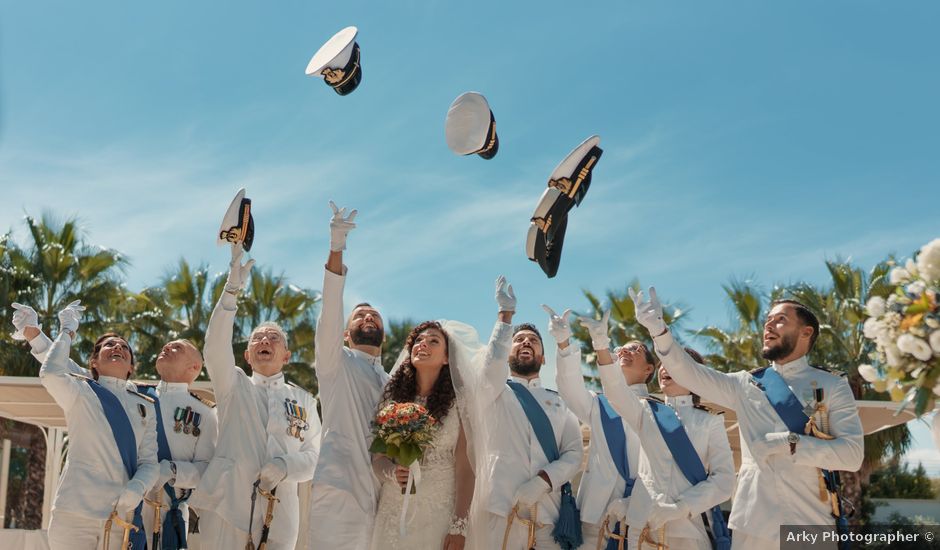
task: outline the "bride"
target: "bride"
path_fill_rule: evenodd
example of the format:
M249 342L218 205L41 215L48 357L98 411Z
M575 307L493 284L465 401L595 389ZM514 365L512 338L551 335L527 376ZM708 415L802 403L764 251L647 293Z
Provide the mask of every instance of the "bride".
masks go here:
M371 546L373 550L422 549L463 550L467 541L470 509L474 488L474 476L468 440L469 424L464 399L457 394L462 385L461 374L455 362L471 355L458 352L458 347L470 352L464 342L452 341L442 324L435 321L426 321L416 326L408 336L398 364L385 388L379 410L390 402L416 402L426 407L439 424L433 440L420 461L420 481L414 494L410 495L405 518L405 535L401 536L399 527L405 497L401 494L408 481L409 469L396 464L384 455L373 455L373 469L382 483ZM467 325L445 321L459 332Z

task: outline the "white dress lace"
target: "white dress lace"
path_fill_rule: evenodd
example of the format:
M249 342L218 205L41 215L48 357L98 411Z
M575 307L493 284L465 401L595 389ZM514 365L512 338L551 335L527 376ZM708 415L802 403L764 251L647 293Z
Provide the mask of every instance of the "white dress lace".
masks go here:
M459 435L460 421L457 407L452 405L420 463L421 481L415 493L411 495L406 518L407 531L405 537L399 536L399 524L404 498L399 485L393 481L383 480L379 500L371 546L372 550L436 550L441 548L449 529L454 510L456 485L455 476L455 450Z

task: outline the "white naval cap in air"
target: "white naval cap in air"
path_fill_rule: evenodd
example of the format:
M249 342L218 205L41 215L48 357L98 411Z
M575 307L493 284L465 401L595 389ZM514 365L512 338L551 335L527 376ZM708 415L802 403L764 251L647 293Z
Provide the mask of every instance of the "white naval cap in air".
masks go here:
M580 205L590 185L592 173L603 151L598 146L600 139L597 135L590 137L573 150L553 171L548 183L548 187L543 194L532 216L526 243L526 253L529 259L538 263L549 278L554 277L559 267L567 223L568 212L574 207Z
M222 245L226 243L235 244L241 244L245 251L250 251L253 242L254 234L253 217L251 213L251 200L245 197L246 190L242 187L237 193L227 210L221 224L217 240L217 245Z
M321 78L340 95L347 95L357 88L361 81L362 73L360 62L360 48L356 41L358 30L355 26L350 26L341 30L331 37L313 56L307 66L305 71L307 75Z
M486 160L494 157L498 151L499 143L496 131L495 118L485 97L477 92L467 92L457 97L451 105L448 112L445 123L445 137L449 148L458 155L466 155L477 154Z

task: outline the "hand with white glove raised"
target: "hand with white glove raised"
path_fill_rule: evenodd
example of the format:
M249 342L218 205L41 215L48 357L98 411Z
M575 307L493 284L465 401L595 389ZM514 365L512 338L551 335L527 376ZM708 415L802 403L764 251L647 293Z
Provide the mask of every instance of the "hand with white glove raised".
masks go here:
M571 330L569 320L571 313L571 309L566 309L560 317L552 308L545 304L542 304L542 308L549 314L549 331L559 345L568 342L571 337Z
M689 515L688 509L681 503L673 503L664 498L655 500L647 518L647 522L651 529L656 530L668 522L683 518Z
M76 300L68 305L58 313L58 318L60 322L60 330L68 332L73 339L79 327L81 318L86 307L80 305L80 300Z
M262 467L260 474L261 483L260 486L263 489L268 491L277 486L287 475L287 470L286 463L282 458L276 457Z
M610 310L605 310L600 321L589 317L578 317L579 323L588 331L592 341L592 346L594 350L609 350L610 343L609 332L609 322Z
M533 505L539 501L543 496L551 491L551 486L541 476L537 475L519 487L516 492L514 498L514 503L521 506L528 506Z
M136 508L138 504L142 501L145 491L140 481L132 479L126 485L124 490L120 496L115 507L116 510L122 517L128 512Z
M501 274L496 281L496 287L495 298L499 308L499 312L515 313L516 308L516 298L513 290L512 285L508 284L506 277Z
M27 329L34 329L41 332L42 325L39 323L38 314L32 307L14 302L10 305L16 310L13 315L12 322L16 330L12 335L13 340L27 340L31 339L26 333Z
M616 499L610 502L604 515L609 518L612 523L619 522L624 522L627 514L629 501L626 498ZM611 525L611 531L613 528Z
M632 287L627 290L635 306L635 314L637 321L647 329L651 337L655 338L663 334L667 329L666 325L663 319L663 314L662 307L658 299L655 288L651 286L648 291L649 295L648 302L644 295L643 291L635 292Z
M245 287L251 270L255 262L254 258L249 260L242 265L241 261L244 251L240 244L233 244L231 247L231 253L230 270L224 288L224 293L228 294L235 298Z
M334 252L338 252L346 249L346 244L348 233L357 226L354 222L358 210L353 210L347 214L347 208L339 209L331 199L329 204L333 212L330 222L330 250Z

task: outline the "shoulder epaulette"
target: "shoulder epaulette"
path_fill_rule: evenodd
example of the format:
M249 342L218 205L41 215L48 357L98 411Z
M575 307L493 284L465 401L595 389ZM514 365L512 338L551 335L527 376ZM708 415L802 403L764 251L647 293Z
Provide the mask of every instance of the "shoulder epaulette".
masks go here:
M285 385L287 385L300 390L306 393L312 397L312 395L309 391L302 387L292 382L288 381L285 380Z
M663 404L665 403L663 400L655 396L651 395L646 395L648 396L642 396L641 399L650 400Z
M549 392L554 394L558 395L558 391L547 388L542 388Z
M761 367L748 371L749 374L752 375L758 374L768 368L767 366L763 366L765 367Z
M216 403L208 399L203 397L192 391L189 391L190 395L194 398L210 408L216 408Z
M129 388L126 388L126 391L131 394L135 395L153 404L155 401L153 398L137 391L133 390Z
M711 408L700 404L693 405L694 408L701 410L708 413L712 415L723 415L724 411L716 409Z
M835 376L840 377L844 377L848 374L845 371L833 369L828 367L816 366L811 365L813 368L824 371Z
M76 378L86 380L90 380L94 381L95 380L91 377L76 373L72 372L67 373Z

